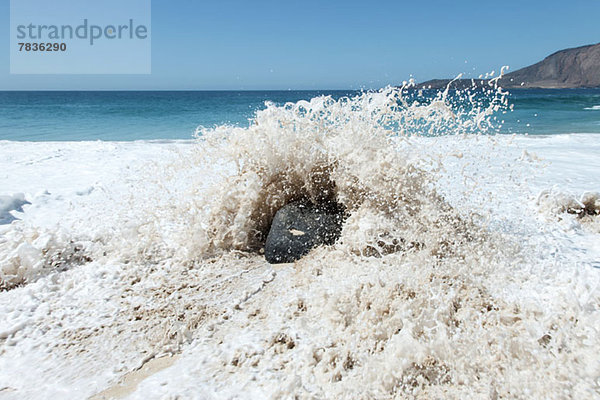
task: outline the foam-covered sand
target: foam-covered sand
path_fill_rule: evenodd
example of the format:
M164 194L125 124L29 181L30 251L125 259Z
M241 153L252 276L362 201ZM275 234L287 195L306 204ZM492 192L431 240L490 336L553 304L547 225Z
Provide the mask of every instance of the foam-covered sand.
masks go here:
M0 225L0 275L4 289L0 294L0 398L71 398L75 397L188 398L588 398L600 396L600 310L600 252L597 207L600 135L563 135L543 137L482 136L507 106L500 90L473 112L462 112L443 96L428 106L405 101L400 93L391 89L338 101L325 98L261 110L251 128L219 127L201 132L202 140L191 142L0 143L0 192L14 221ZM350 214L335 246L318 248L294 264L268 265L261 255L261 244L272 215L283 204L298 197L317 198L326 194L345 204ZM171 366L156 361L167 355L178 355ZM14 204L20 199L29 201L19 210ZM585 213L571 212L583 203Z

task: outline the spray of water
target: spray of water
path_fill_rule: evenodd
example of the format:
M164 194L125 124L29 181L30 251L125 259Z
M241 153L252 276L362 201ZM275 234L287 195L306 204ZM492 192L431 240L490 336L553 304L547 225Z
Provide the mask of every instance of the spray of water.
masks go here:
M521 178L508 169L493 174L493 152L504 145L490 134L498 127L494 114L508 107L506 93L492 81L489 87L432 93L405 86L336 99L326 96L284 105L267 104L247 127L222 126L199 129L197 142L170 164L157 166L157 175L150 179L146 169L137 178L138 189L119 205L111 223L121 220L123 229L112 228L110 235L86 232L90 244L83 251L90 259L101 260L103 276L85 275L83 266L70 269L70 285L100 285L101 298L119 298L110 303L119 309L109 322L91 329L74 315L68 328L54 327L54 334L73 339L50 345L62 350L65 357L94 363L93 357L99 353L130 366L136 355L129 345L153 355L184 350L184 355L163 384L141 386L139 396L149 393L192 395L202 386L223 397L252 392L256 397L339 398L525 397L586 396L596 393L600 368L594 358L598 348L600 296L583 275L573 279L573 269L541 254L505 232L486 210L499 206L493 193L477 191L488 174L504 181L503 191ZM260 254L273 216L280 207L297 198L339 201L348 212L341 237L334 245L315 249L294 265L271 267ZM22 275L38 286L45 284L39 275ZM22 331L41 343L46 339L23 327ZM142 200L152 206L130 210ZM59 307L62 299L47 300ZM7 253L16 248L2 244ZM91 356L80 356L81 348ZM69 292L60 285L54 290Z

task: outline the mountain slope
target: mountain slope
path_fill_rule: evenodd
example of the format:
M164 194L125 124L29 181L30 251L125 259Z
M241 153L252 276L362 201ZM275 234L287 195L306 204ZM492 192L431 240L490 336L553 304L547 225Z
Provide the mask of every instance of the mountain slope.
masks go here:
M540 62L505 75L500 81L500 85L505 88L571 88L600 87L600 43L580 47L561 50L550 55ZM477 86L487 82L480 79L461 79L452 83L452 88L460 88L471 86L473 81ZM447 79L436 79L417 85L424 88L439 88L444 87L451 81Z
M545 88L566 88L589 87L600 87L600 44L595 44L581 47L568 49L559 51L547 57L543 60L533 65L518 70L507 75L501 82L504 87L515 86Z

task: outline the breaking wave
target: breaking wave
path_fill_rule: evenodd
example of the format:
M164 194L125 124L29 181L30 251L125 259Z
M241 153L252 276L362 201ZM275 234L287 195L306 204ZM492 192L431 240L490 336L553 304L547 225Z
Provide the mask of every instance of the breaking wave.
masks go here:
M419 91L408 85L337 99L328 96L282 105L267 103L248 127L224 126L199 129L197 142L170 161L144 168L127 177L135 189L123 195L110 194L110 211L90 205L86 213L94 213L99 226L72 225L66 238L57 233L52 240L35 242L38 233L24 221L14 221L20 236L0 244L5 254L31 256L35 271L17 271L25 265L14 257L1 262L2 279L14 285L44 280L39 278L71 268L69 286L92 285L99 291L108 321L92 328L73 314L71 327L51 325L52 335L36 336L35 326L18 328L40 343L59 336L60 343L46 344L69 359L96 362L98 354L130 367L142 348L146 358L167 352L182 352L181 367L160 385L149 382L138 393L191 396L204 384L216 397L234 397L247 392L246 377L252 381L252 397L313 398L549 397L559 393L575 397L597 392L598 317L590 311L598 308L600 297L583 279L572 281L572 269L542 255L548 247L531 248L523 237L513 237L506 224L491 211L505 198L500 191L520 191L518 165L502 165L498 172L491 161L504 146L492 135L501 124L496 115L508 110L507 94L492 81L490 87L454 92ZM341 202L348 214L339 240L331 246L317 248L292 266L272 267L260 253L276 210L296 199ZM48 255L67 247L60 265L47 264ZM503 182L493 193L480 183ZM97 274L82 267L86 262L101 270ZM66 308L58 295L51 306ZM53 287L59 294L70 290L59 284ZM34 240L34 250L20 246ZM18 343L12 330L4 335ZM51 317L41 313L37 323Z
M110 197L110 215L97 215L111 222L93 227L77 227L68 233L43 230L18 223L5 240L1 276L5 287L21 284L53 271L56 264L63 269L82 261L100 258L107 252L125 260L179 257L181 262L189 262L225 251L260 251L275 212L288 202L302 198L317 201L332 199L344 204L349 214L339 245L356 254L381 256L394 251L420 250L439 255L456 250L473 239L478 228L472 224L470 213L458 213L435 189L444 161L450 157L460 158L458 154L424 153L414 138L477 135L494 131L497 127L494 114L507 108L507 93L493 84L482 91L474 89L455 93L448 90L425 94L407 84L398 88L389 88L340 99L324 96L280 106L268 102L248 128L222 125L211 129L200 128L193 155L186 154L169 166L154 167L155 173L144 177L129 198ZM91 208L87 214L99 214L99 207L82 204ZM57 257L67 261L55 263Z
M222 126L217 129L199 129L201 165L222 165L219 172L229 168L230 174L193 205L193 210L206 210L206 214L199 215L191 225L196 232L193 242L199 244L195 254L213 253L218 250L260 251L275 212L288 202L302 198L316 202L331 200L341 203L350 215L344 226L340 245L357 254L379 256L398 250L425 249L432 254L441 255L471 240L477 228L471 223L469 214L460 215L435 189L436 177L448 155L417 154L420 147L411 139L444 135L458 136L493 131L492 114L507 107L506 94L496 87L491 96L477 96L469 92L455 94L453 99L446 90L429 97L402 87L364 93L356 97L335 100L330 97L321 97L282 106L267 104L266 109L258 112L253 124L248 128Z

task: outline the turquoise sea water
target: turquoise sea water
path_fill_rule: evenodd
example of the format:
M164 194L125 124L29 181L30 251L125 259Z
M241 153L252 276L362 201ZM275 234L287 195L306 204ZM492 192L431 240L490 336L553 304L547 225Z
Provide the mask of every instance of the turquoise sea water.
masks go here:
M280 104L291 101L307 100L319 95L330 95L337 98L358 93L354 91L324 91L170 91L84 92L0 92L0 140L36 141L97 140L120 140L191 139L197 126L210 127L223 124L247 125L256 111L265 107L265 100ZM501 133L536 134L588 133L600 133L600 89L526 90L511 90L510 103L514 104L514 111L497 117L505 121L501 129Z

